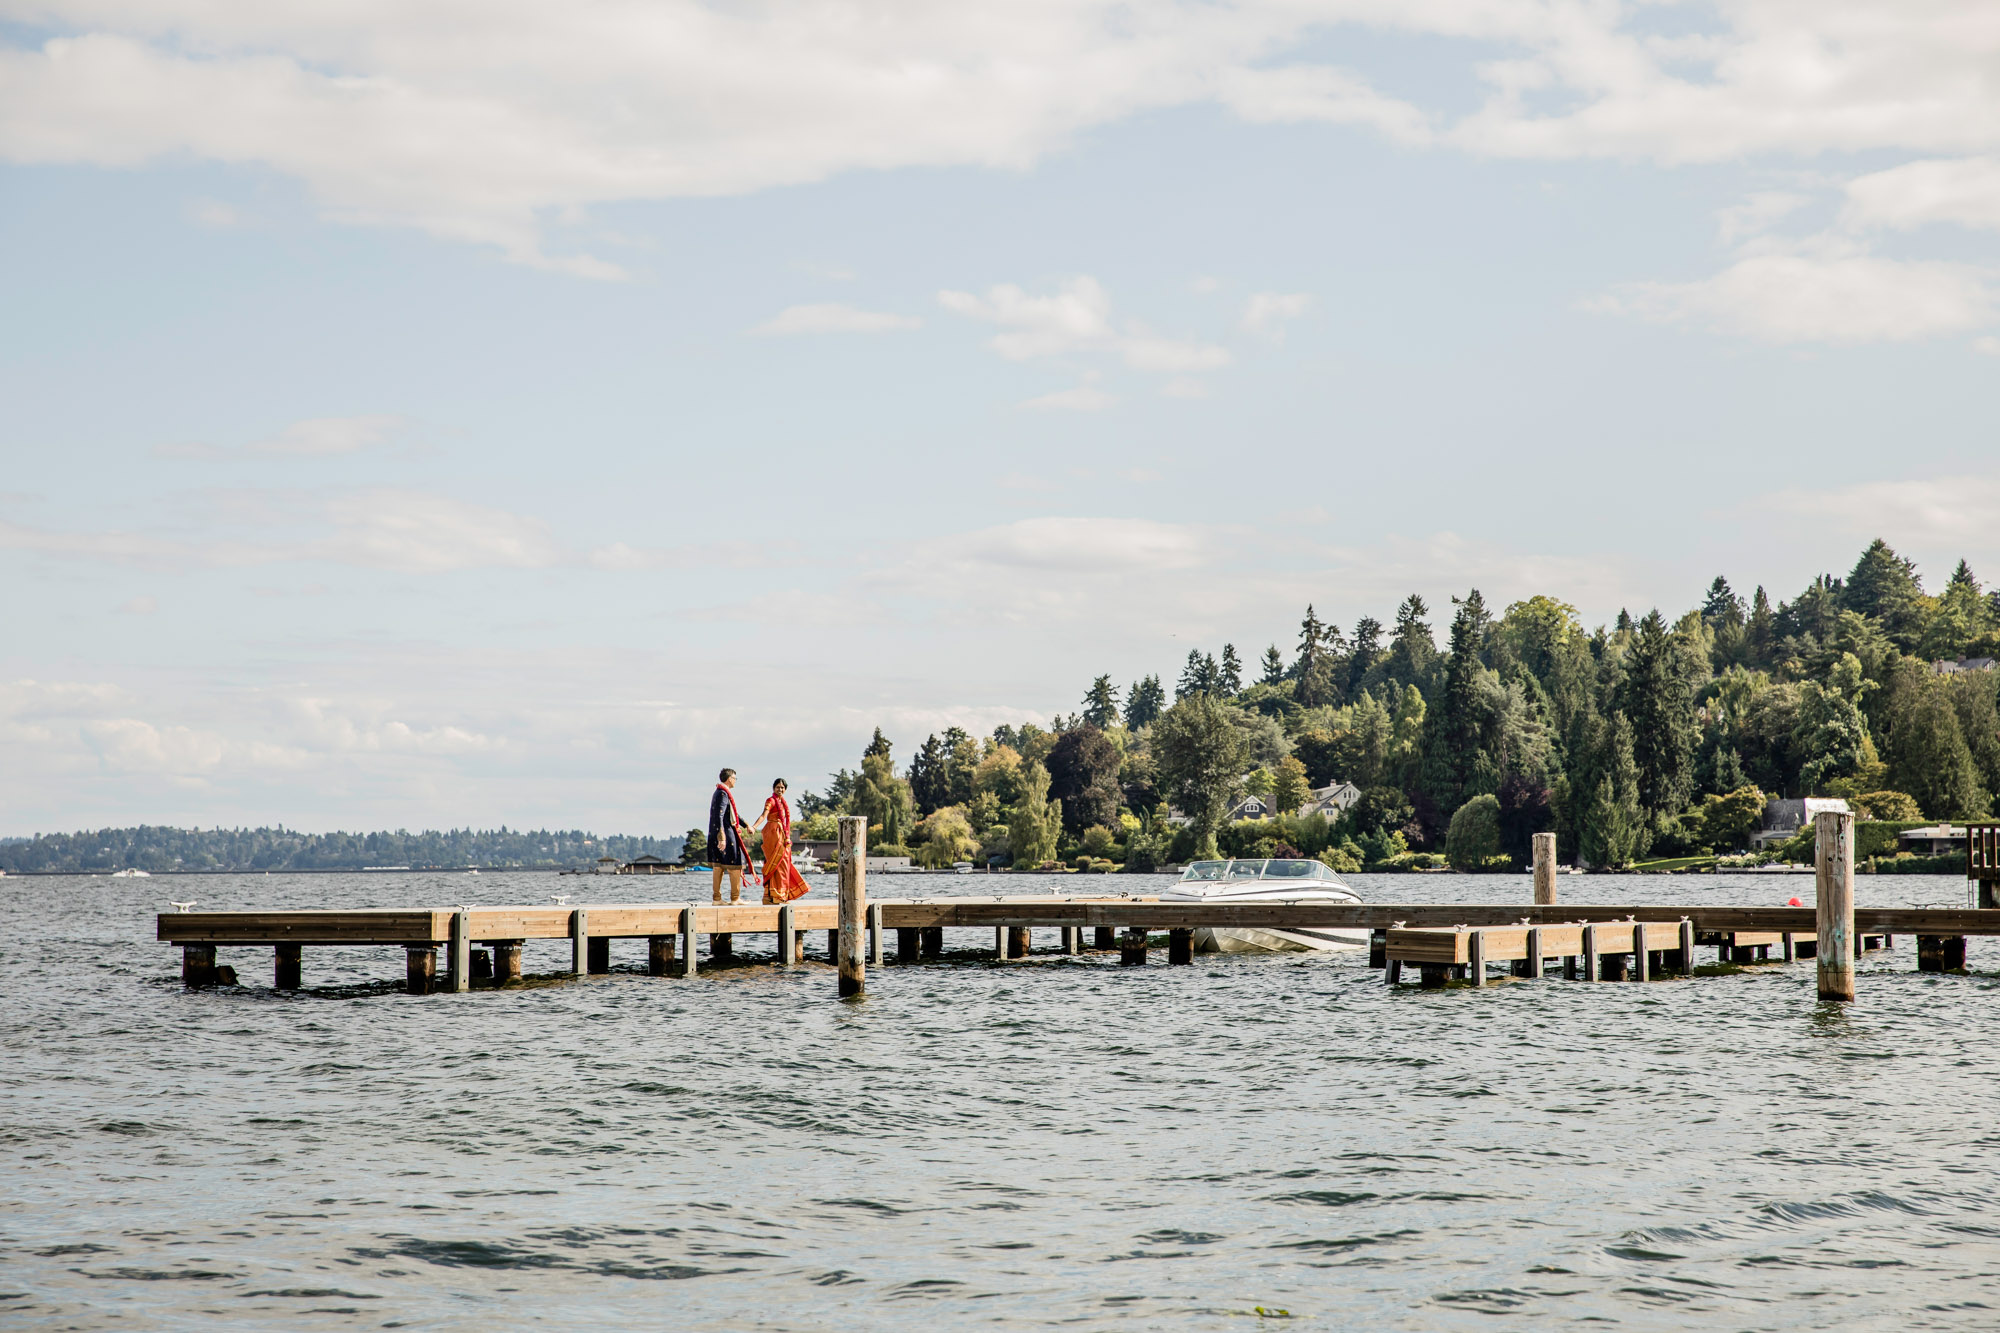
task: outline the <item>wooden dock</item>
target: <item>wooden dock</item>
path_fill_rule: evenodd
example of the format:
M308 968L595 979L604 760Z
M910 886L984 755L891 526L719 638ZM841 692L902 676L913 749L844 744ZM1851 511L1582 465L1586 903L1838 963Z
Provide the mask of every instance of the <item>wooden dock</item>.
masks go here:
M1917 935L1919 971L1962 970L1967 935L2000 935L2000 909L1982 880L1974 908L1856 908L1853 893L1853 816L1825 811L1816 816L1818 859L1815 907L1556 904L1553 835L1535 837L1535 904L1354 904L1290 901L1238 902L1166 901L1150 896L1014 896L867 901L864 819L841 817L838 897L785 904L642 903L389 909L168 913L158 917L157 938L183 949L183 982L198 989L235 976L216 961L218 948L271 948L277 989L300 988L306 947L378 945L405 949L407 989L422 995L439 988L438 950L446 950L445 988L455 991L522 980L521 950L527 940L568 939L572 976L607 973L612 940L646 939L650 975L696 977L704 938L712 965L732 959L737 935L772 934L780 966L800 962L810 931L825 930L843 998L864 994L867 967L883 965L893 930L898 963L940 958L946 928L991 930L998 959L1026 958L1036 929L1058 931L1064 955L1114 946L1127 966L1145 965L1153 933L1167 933L1169 965L1191 965L1196 929L1369 929L1371 961L1396 984L1406 963L1417 968L1427 986L1442 987L1454 974L1483 987L1491 963L1506 963L1517 977L1540 978L1555 959L1568 977L1591 981L1692 974L1697 943L1717 946L1722 962L1765 961L1775 946L1785 959L1814 957L1820 999L1855 999L1853 960L1873 945L1890 946L1896 933ZM1975 839L1968 852L1968 878L2000 873L2000 835Z

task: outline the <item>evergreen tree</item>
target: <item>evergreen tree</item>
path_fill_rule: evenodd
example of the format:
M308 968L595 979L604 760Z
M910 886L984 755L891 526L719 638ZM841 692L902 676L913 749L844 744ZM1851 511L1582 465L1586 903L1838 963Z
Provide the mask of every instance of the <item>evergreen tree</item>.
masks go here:
M1879 537L1866 548L1848 577L1840 602L1842 607L1878 621L1889 638L1907 651L1915 649L1929 614L1914 563L1898 555Z
M1459 608L1452 622L1443 686L1425 721L1421 770L1421 789L1444 815L1456 810L1472 792L1471 788L1481 760L1481 738L1486 718L1482 699L1478 650L1484 602L1475 589Z
M1381 658L1381 623L1373 618L1365 616L1356 621L1354 631L1352 649L1349 659L1345 693L1349 700L1357 699L1364 679Z
M872 739L864 751L864 757L877 756L888 758L891 754L891 744L885 737L879 725L874 730Z
M1392 722L1386 777L1389 783L1406 793L1417 787L1422 764L1426 709L1423 695L1415 684L1404 686L1398 699Z
M1232 697L1242 692L1242 664L1233 644L1225 644L1220 663L1215 691L1226 697Z
M1413 593L1399 606L1390 648L1383 666L1386 678L1401 686L1427 683L1437 656L1437 651L1428 620L1428 608L1421 596Z
M1296 682L1294 698L1302 707L1314 707L1331 701L1331 684L1325 644L1327 629L1317 618L1313 606L1309 604L1301 626L1298 653L1291 670Z
M954 726L946 731L942 739L947 755L947 770L949 789L948 805L964 805L971 801L975 793L974 776L982 757L979 743L960 727Z
M910 765L908 781L917 813L921 818L951 802L951 784L948 769L948 750L934 733L920 746Z
M1111 727L1119 718L1118 691L1107 674L1095 678L1084 700L1083 720L1092 726L1101 729Z
M1121 795L1119 784L1120 756L1115 744L1099 728L1087 724L1063 732L1050 752L1046 765L1050 779L1050 793L1061 802L1065 830L1077 836L1090 826L1115 824Z
M1286 679L1286 670L1282 654L1274 643L1268 647L1263 659L1260 683L1271 686L1277 686Z
M1152 750L1163 790L1174 805L1190 816L1198 859L1217 858L1216 831L1241 778L1245 759L1245 743L1227 708L1209 696L1198 693L1180 701L1157 719L1152 736Z
M1687 804L1693 790L1693 765L1696 736L1693 692L1680 666L1675 646L1657 609L1640 620L1625 667L1625 677L1618 696L1623 715L1629 720L1632 752L1638 772L1638 800L1650 822L1678 814Z
M1273 808L1280 815L1291 815L1303 804L1310 791L1306 766L1296 755L1289 755L1280 760L1274 776L1272 799Z
M1124 719L1128 730L1135 730L1148 725L1158 718L1165 706L1164 690L1158 675L1148 675L1133 684L1127 693Z
M1050 774L1040 762L1028 764L1024 772L1022 796L1008 814L1009 849L1014 866L1034 868L1054 859L1062 816L1060 802L1049 799Z
M1704 621L1712 627L1741 622L1744 614L1743 602L1734 593L1725 577L1718 575L1712 582L1701 613Z
M1888 764L1888 786L1913 797L1929 818L1974 819L1986 815L1991 796L1982 783L1944 681L1915 659L1903 658L1885 683L1885 701L1880 711L1883 726L1882 757Z

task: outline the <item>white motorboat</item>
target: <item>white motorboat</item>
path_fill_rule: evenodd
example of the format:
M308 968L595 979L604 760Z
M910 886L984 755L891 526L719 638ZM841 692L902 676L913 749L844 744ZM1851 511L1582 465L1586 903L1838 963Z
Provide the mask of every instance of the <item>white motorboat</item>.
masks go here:
M1242 859L1191 863L1173 887L1160 893L1161 901L1228 903L1361 903L1361 899L1320 862L1300 859ZM1197 952L1246 953L1314 952L1368 947L1371 931L1362 927L1261 928L1201 927L1193 931L1193 946Z
M127 868L112 873L111 878L135 878L150 877L150 872L135 868Z

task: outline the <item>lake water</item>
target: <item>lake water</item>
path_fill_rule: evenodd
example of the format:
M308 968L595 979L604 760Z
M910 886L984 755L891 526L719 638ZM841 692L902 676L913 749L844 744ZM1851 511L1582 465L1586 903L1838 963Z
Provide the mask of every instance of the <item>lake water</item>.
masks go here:
M214 908L536 902L561 889L595 900L687 897L695 882L402 875L0 880L4 1060L0 1060L0 1324L23 1329L666 1327L697 1328L1481 1329L1594 1321L1629 1329L1992 1328L2000 1325L2000 941L1972 940L1968 976L1917 975L1912 938L1861 962L1856 1006L1817 1004L1811 962L1652 985L1510 984L1483 991L1387 990L1362 957L1199 957L1192 968L1119 969L1115 955L994 964L990 932L948 931L944 963L872 970L864 1002L838 1003L821 936L793 971L755 960L691 982L645 977L643 941L614 944L612 976L501 992L405 997L400 949L307 950L305 993L272 993L269 950L223 950L245 987L191 995L178 987L178 952L153 942L153 915L172 897ZM1570 901L1811 902L1811 877L1564 877ZM1370 901L1524 901L1527 876L1351 876ZM1078 880L876 877L877 896L1074 889ZM1861 904L1963 903L1961 879L1861 877ZM531 942L529 972L562 968L567 942Z

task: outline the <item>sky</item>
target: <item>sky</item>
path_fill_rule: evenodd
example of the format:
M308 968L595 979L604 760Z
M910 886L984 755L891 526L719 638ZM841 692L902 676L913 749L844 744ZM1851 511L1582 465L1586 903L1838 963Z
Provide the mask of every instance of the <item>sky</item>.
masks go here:
M0 1L0 836L146 822L332 829L502 825L671 835L699 822L718 766L817 788L882 726L903 761L926 734L1071 712L1094 675L1173 677L1190 649L1292 647L1306 605L1345 628L1420 592L1442 634L1454 595L1558 596L1587 621L1695 605L1716 573L1783 599L1884 536L1939 589L1959 557L2000 578L2000 79L2000 8L1955 0L1523 3L1518 0L953 5L411 0L276 5L230 0Z

